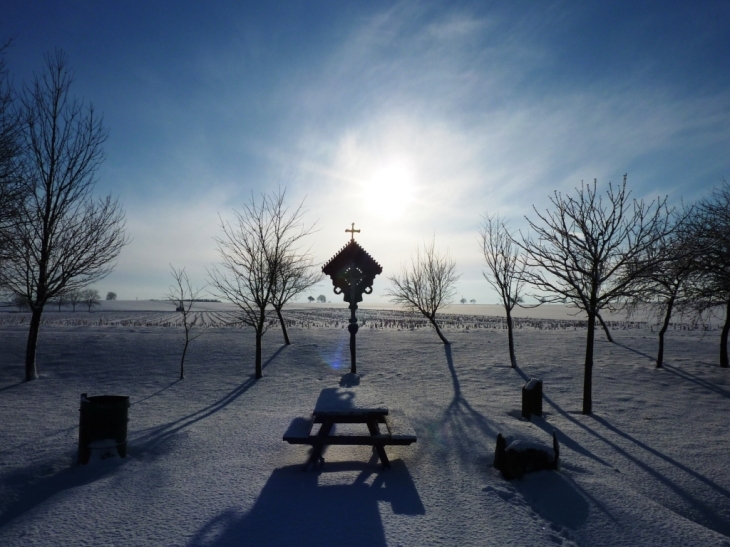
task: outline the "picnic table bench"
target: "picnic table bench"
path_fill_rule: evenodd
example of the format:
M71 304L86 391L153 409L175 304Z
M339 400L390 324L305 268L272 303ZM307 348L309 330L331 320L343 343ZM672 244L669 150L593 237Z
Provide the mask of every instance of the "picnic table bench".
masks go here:
M294 418L282 439L291 444L307 444L313 447L312 453L305 467L308 468L318 462L324 463L322 452L327 445L359 445L372 446L377 453L384 469L391 466L384 448L388 445L410 445L418 440L406 415L401 411L389 409L381 405L361 405L354 397L352 391L339 388L330 388L323 390L311 416ZM366 424L369 434L337 434L335 424ZM321 425L316 433L312 433L316 423Z

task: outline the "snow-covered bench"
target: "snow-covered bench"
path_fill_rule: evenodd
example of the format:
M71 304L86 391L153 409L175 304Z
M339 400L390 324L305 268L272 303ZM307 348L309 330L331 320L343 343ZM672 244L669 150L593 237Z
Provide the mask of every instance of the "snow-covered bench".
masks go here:
M518 439L513 441L508 445L506 439L498 433L493 466L500 471L504 478L508 480L522 477L525 473L543 470L559 470L559 446L555 432L553 431L553 442L551 447L538 442Z

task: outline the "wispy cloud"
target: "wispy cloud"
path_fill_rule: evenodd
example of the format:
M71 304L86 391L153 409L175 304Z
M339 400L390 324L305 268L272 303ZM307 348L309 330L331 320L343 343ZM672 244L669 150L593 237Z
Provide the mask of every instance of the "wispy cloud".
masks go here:
M127 24L135 18L127 13L107 35L69 34L67 41L86 63L75 65L96 105L106 112L111 131L99 190L119 195L127 210L133 242L123 253L114 280L130 279L143 270L150 281L150 297L164 291L169 261L203 277L206 264L216 260L212 238L218 231L218 213L226 215L254 194L286 186L292 203L306 198L310 220L319 219L320 230L310 241L320 261L326 261L348 238L344 231L354 220L363 230L358 238L392 274L422 240L436 234L438 244L449 248L464 273L464 283L484 287L480 301L490 292L481 280L481 259L475 237L481 213L498 212L518 229L533 205L543 209L552 191L572 192L581 180L618 181L627 172L634 197L650 199L667 193L673 201L694 199L730 174L730 77L718 70L726 61L722 13L673 3L651 10L597 3L567 6L562 2L493 4L404 1L333 8L244 9L236 3L221 3L220 11L196 10L157 22L153 10L146 10L146 27L160 30L149 37ZM108 19L109 14L99 7L86 16ZM91 29L100 28L91 21L73 23ZM695 23L682 25L688 9ZM115 52L113 42L130 45ZM95 54L89 40L104 50Z

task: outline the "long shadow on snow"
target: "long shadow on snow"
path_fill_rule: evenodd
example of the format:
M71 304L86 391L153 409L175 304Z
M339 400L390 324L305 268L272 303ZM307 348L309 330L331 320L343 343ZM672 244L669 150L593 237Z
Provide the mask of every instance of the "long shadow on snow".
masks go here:
M387 545L379 508L379 502L389 502L395 514L414 516L425 515L425 510L406 465L402 460L393 460L390 470L375 472L376 455L368 463L342 462L328 463L319 473L302 471L302 466L288 466L274 470L250 511L242 514L232 509L222 512L206 523L188 543L189 547L217 547L247 545L291 545L306 546L337 545L383 547ZM352 484L319 484L319 479L327 473L361 471ZM366 482L374 473L375 477L370 484Z
M92 483L112 473L123 464L124 460L116 458L110 460L96 462L92 465L68 467L57 473L44 477L49 468L49 464L35 464L3 476L2 481L5 487L11 492L17 492L15 499L5 499L0 507L0 528L34 508L53 496L57 496L70 489Z
M663 361L663 369L679 377L727 398L730 398L730 392L722 388L694 375L687 371L678 368ZM656 363L656 358L617 342L616 344L623 348L649 359L654 363Z
M698 511L698 515L688 515L678 511L674 511L690 520L696 522L724 535L730 535L730 523L721 514L708 504L693 495L669 478L654 469L652 465L640 459L592 428L576 419L564 410L548 397L543 394L543 399L568 420L580 427L603 442L617 453L629 460L648 474L652 476L681 498L687 501L692 507ZM585 418L591 418L613 432L631 441L651 454L664 460L716 491L730 500L730 492L724 488L684 465L626 434L610 424L604 419L592 414ZM707 518L697 518L700 514Z
M445 345L445 353L453 385L454 395L450 403L444 412L440 437L442 441L448 439L448 447L456 447L462 459L473 460L475 453L488 454L493 451L497 432L491 421L473 408L467 400L463 397L457 373L455 369L450 345ZM475 446L473 437L474 425L486 437L481 441L481 446Z
M18 387L24 384L26 382L16 382L18 383L8 385L1 388L0 387L0 392L8 390L14 388Z
M6 509L0 504L0 528L47 499L68 489L92 483L108 474L123 462L112 461L101 464L96 462L86 466L72 466L52 475L42 477L49 469L53 469L52 462L47 464L35 464L15 471L2 477L2 483L12 492L19 490L18 498ZM43 435L46 439L78 429L78 425L58 430L50 434ZM6 450L9 452L37 442L38 441L34 439ZM146 399L158 394L178 382L179 380L172 383L156 393L142 400ZM44 478L37 480L39 476Z
M694 375L687 371L668 364L665 362L662 367L668 372L708 390L720 395L726 398L730 398L730 392L720 387Z
M148 396L138 400L130 403L130 407L140 403L152 398L158 395L167 390L181 381L181 379L177 379L161 389L154 393Z
M253 374L248 379L217 401L201 409L166 424L152 428L140 436L130 439L128 451L130 455L136 455L154 448L184 429L218 412L233 402L255 385L257 381ZM263 371L283 350L287 345L283 345L261 365Z
M35 464L3 475L2 482L10 492L19 491L17 496L7 508L0 504L0 528L46 500L69 489L92 483L115 471L125 460L115 459L104 462L95 462L91 465L82 466L74 465L52 475L35 480L49 471L50 464ZM130 441L128 452L130 456L147 451L181 430L217 412L238 398L257 382L252 375L248 380L211 405L177 420L155 428L147 434ZM269 364L283 350L284 345L263 364L262 368ZM79 426L58 431L63 432Z
M625 345L618 342L614 342L615 344L616 345L646 358L654 362L655 364L656 360L656 357L651 356L645 353Z

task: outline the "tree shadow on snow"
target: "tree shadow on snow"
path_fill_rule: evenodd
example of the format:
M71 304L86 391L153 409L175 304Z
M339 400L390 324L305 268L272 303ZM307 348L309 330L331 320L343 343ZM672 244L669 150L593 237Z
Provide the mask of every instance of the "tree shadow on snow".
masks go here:
M128 452L132 457L149 451L156 451L165 442L184 429L217 413L233 402L245 393L257 383L255 376L251 375L248 379L215 402L194 412L166 424L151 428L141 435L130 438ZM283 345L262 364L262 369L266 368L287 346ZM180 381L176 381L151 396L156 395Z
M616 345L643 357L644 357L650 360L655 363L656 363L656 356L652 356L621 343L617 342L615 342L615 346Z
M215 402L194 412L166 424L150 428L144 433L135 437L130 437L128 451L132 457L149 451L153 451L182 430L217 413L233 402L255 385L257 381L252 374L248 379Z
M469 461L474 460L474 454L491 454L494 449L494 444L498 432L492 422L472 407L468 401L463 396L458 376L455 368L450 345L445 345L445 354L453 385L454 396L444 412L441 429L438 433L438 440L450 450L455 448L463 459ZM474 439L475 430L481 433L482 439Z
M291 347L284 344L283 344L267 359L262 364L262 370L266 368L271 362L273 362L276 357L278 357L281 352L288 347Z
M3 486L11 493L0 505L0 529L4 526L54 496L63 496L63 493L77 487L90 484L116 471L125 461L120 458L112 458L104 461L93 461L87 465L73 465L57 472L50 464L34 464L25 468L19 469L2 477Z
M14 388L16 388L24 384L26 382L21 381L14 384L11 384L0 388L0 392L1 392Z
M686 370L676 367L665 362L663 365L664 370L676 376L722 396L726 398L730 398L730 392L711 382L692 374Z
M146 397L130 403L130 407L140 403L152 398L158 395L172 387L183 380L179 378L169 384L156 392L151 394Z
M623 457L665 486L678 497L685 500L697 513L684 515L681 511L677 512L688 519L701 524L724 535L730 535L730 523L724 518L723 513L684 488L679 484L658 471L652 463L625 449L594 428L583 422L564 410L548 397L543 394L544 400L566 419L595 437ZM663 460L719 493L726 498L730 499L730 491L670 457L652 448L615 427L605 419L594 414L585 416L585 420L592 420L601 425L613 433L633 443L638 447L652 455ZM603 460L595 458L607 465Z
M730 399L730 392L683 369L680 369L663 361L663 369L681 378L722 396ZM656 357L654 357L625 345L617 343L620 347L647 358L655 364L656 362Z
M425 510L406 465L401 459L393 461L390 470L378 472L374 470L377 456L367 463L339 462L326 464L320 472L303 472L301 465L278 468L272 473L251 510L244 514L231 509L216 516L205 524L187 544L192 547L217 547L247 545L292 545L305 546L340 545L382 547L387 545L379 507L382 502L389 503L394 514L413 516L424 515ZM321 480L329 473L361 471L352 484L329 484Z

